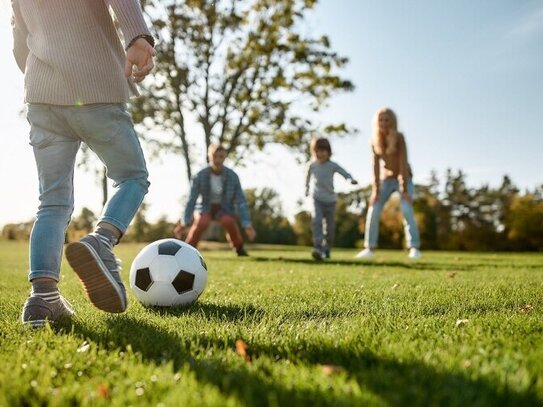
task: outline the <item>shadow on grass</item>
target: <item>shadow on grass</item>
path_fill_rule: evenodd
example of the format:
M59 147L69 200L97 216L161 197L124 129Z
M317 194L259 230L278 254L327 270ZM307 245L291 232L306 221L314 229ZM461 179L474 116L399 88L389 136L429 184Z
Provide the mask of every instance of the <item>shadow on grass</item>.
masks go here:
M355 266L365 268L403 268L413 270L427 270L431 271L450 270L450 266L438 263L434 263L414 261L408 262L394 261L372 260L371 261L365 260L347 259L349 260L337 259L333 259L320 261L316 261L312 259L298 258L289 258L284 256L280 256L276 258L270 257L252 257L252 260L259 262L266 262L277 261L287 263L291 263L311 265L315 267L346 266ZM459 267L455 266L454 270L471 270L472 266L467 266Z
M193 315L202 316L206 319L222 322L241 322L248 320L260 319L264 316L265 312L250 305L239 306L233 305L221 305L199 301L186 307L149 307L145 309L149 312L161 316L189 316Z
M342 259L334 258L320 261L316 261L312 258L290 257L288 253L281 252L281 255L275 256L251 256L244 258L240 258L235 256L220 258L220 262L231 262L239 264L240 261L249 262L257 262L266 263L275 262L308 265L315 269L320 269L324 267L337 266L354 266L368 269L391 268L397 268L420 271L451 271L474 272L486 271L502 266L495 266L482 262L465 262L453 261L445 263L433 262L422 260L407 260L403 261L391 260L383 260L378 258L367 260L363 259L359 260L355 259ZM522 265L526 269L540 269L541 265ZM210 258L211 261L216 259Z
M223 395L237 398L244 405L360 405L368 398L355 392L330 391L326 385L297 387L290 385L286 379L279 381L267 363L260 363L256 366L244 363L224 362L222 355L210 356L204 351L211 349L220 350L235 349L235 337L224 338L196 335L186 337L129 315L108 319L108 331L97 332L81 324L74 324L72 332L100 344L107 349L112 347L124 349L130 346L133 351L139 353L144 360L158 364L171 362L176 372L183 366L188 366L199 381L216 386ZM482 379L472 379L462 372L438 370L418 361L403 361L377 355L359 343L351 343L346 346L298 341L294 351L291 346L269 345L270 341L264 344L251 342L249 346L254 360L265 358L272 361L289 360L293 365L300 364L317 369L311 381L327 382L319 366L327 364L339 366L348 380L355 380L359 385L389 405L397 406L412 405L541 405L535 393L520 393L507 389L497 389L493 383ZM207 306L193 312L201 312L229 314L229 319L235 321L244 318L247 308ZM172 314L185 313L189 310L177 310ZM260 311L252 309L253 315L258 315Z

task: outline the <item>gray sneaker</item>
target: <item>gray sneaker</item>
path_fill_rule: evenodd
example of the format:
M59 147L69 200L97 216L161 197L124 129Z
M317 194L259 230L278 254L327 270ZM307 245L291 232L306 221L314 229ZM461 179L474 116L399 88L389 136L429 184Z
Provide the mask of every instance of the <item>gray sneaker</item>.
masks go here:
M66 257L70 265L78 276L82 283L87 296L90 302L98 308L104 311L114 313L120 313L125 311L127 307L127 302L126 291L119 274L119 261L112 252L112 245L105 238L100 235L94 233L86 236L78 242L68 244L66 248Z
M61 320L70 318L75 314L73 308L65 298L61 296L59 300L51 303L37 296L30 296L24 304L21 316L22 324L34 328L40 328L44 326L46 322L53 324Z

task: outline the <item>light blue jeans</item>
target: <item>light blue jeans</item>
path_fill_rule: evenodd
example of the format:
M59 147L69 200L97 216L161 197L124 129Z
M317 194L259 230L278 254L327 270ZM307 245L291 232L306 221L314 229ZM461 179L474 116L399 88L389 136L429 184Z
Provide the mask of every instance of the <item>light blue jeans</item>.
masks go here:
M43 104L28 104L27 118L30 124L30 143L33 148L39 180L39 196L40 204L30 238L30 263L29 280L39 277L47 277L59 281L60 265L66 229L70 221L74 205L74 189L73 180L76 155L82 141L95 152L106 167L108 178L113 180L116 191L106 204L99 220L113 225L124 233L143 200L149 185L145 159L130 116L123 104L96 104L84 106L59 106Z
M365 233L365 247L372 249L376 248L378 244L379 227L380 217L383 210L384 206L390 197L394 192L399 191L399 180L392 178L381 181L378 199L375 204L368 209L366 220ZM404 229L406 240L406 244L408 248L420 248L420 240L419 231L416 223L412 204L401 198L401 207L403 218ZM413 198L414 196L414 184L410 178L406 184L408 194Z
M314 199L314 214L312 222L312 227L314 248L319 251L328 251L333 247L335 236L335 213L336 201L327 203Z

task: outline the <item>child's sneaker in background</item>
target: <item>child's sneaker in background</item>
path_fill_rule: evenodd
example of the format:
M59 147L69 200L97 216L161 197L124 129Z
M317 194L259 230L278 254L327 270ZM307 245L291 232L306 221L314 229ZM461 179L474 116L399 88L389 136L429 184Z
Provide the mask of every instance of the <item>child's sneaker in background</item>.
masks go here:
M355 258L362 259L366 259L373 258L375 254L374 255L374 251L368 248L365 248L356 255Z
M408 257L412 259L420 258L422 255L419 249L412 247L414 248L410 248L409 251Z

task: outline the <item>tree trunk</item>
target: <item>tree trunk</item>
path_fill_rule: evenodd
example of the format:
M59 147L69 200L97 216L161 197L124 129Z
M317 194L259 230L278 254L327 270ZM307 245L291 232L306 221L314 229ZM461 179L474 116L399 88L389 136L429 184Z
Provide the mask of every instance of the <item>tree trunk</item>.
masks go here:
M104 166L102 170L102 189L103 197L102 206L106 206L105 205L108 199L108 181L106 167Z
M186 136L186 133L184 125L184 115L180 112L179 128L180 126L179 138L180 136L183 151L183 155L185 160L188 181L190 182L192 178L191 163L188 144Z

